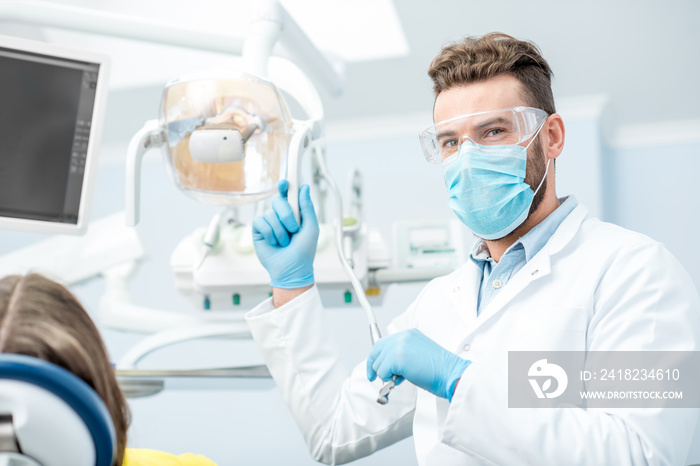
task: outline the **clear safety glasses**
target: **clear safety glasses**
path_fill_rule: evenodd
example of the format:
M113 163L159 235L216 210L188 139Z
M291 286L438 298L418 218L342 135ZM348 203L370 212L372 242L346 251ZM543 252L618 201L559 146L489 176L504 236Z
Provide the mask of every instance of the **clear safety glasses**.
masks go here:
M445 159L458 151L461 144L466 143L489 146L498 145L515 145L527 140L533 136L544 123L549 115L544 110L528 107L516 107L510 108L462 115L440 122L428 128L420 133L420 143L426 159L433 164L439 164Z

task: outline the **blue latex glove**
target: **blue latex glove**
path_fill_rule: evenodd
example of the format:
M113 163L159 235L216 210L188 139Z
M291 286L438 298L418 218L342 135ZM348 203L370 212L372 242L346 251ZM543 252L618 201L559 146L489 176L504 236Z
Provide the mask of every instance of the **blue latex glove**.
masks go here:
M384 381L390 381L394 375L399 376L397 384L406 379L415 385L450 401L454 393L455 384L471 361L465 360L448 351L416 329L410 329L380 339L373 347L367 360L367 376L370 381L374 381L377 376Z
M300 188L299 199L301 226L297 223L287 199L288 184L287 180L280 180L278 184L279 196L272 201L272 208L267 210L264 215L255 218L252 225L253 241L258 258L270 275L271 283L273 287L292 289L305 287L314 283L313 265L319 233L319 227L313 204L310 198L310 190L308 185L304 185Z

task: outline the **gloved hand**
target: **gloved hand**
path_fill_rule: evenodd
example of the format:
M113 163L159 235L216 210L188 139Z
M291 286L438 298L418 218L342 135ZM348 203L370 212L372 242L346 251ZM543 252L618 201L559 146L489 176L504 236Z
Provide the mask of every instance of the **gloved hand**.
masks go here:
M373 347L367 360L367 376L370 381L374 381L377 376L384 381L390 381L394 375L400 376L397 380L397 385L405 378L413 384L441 397L451 400L454 393L455 384L471 361L465 360L448 351L416 329L409 329L380 339Z
M272 208L267 210L263 216L255 218L252 225L253 241L258 258L270 275L271 283L273 287L292 289L305 287L314 283L313 265L319 233L319 228L313 204L310 198L310 189L308 185L304 185L300 188L299 199L301 226L297 223L287 199L288 184L287 180L280 180L278 184L279 196L272 201Z

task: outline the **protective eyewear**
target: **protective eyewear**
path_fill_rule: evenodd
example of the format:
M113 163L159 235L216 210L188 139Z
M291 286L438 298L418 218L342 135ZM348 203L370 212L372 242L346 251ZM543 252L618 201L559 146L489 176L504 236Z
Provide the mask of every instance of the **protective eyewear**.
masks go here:
M529 107L515 107L511 108L462 115L442 121L428 128L420 133L420 141L423 152L429 163L438 164L458 151L461 144L466 142L475 146L482 145L488 146L499 145L515 145L527 140L537 133L547 119L549 114L543 110Z

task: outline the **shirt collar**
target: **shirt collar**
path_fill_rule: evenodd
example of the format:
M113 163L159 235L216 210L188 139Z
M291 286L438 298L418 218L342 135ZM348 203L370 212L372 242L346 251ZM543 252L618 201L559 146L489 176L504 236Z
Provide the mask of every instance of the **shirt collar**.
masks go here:
M560 199L561 203L559 207L525 235L519 239L507 249L504 255L513 250L523 248L525 252L526 262L536 255L544 246L564 220L574 209L579 204L574 196L568 196ZM478 239L473 246L470 258L473 262L481 267L488 261L493 262L486 243L483 239Z

